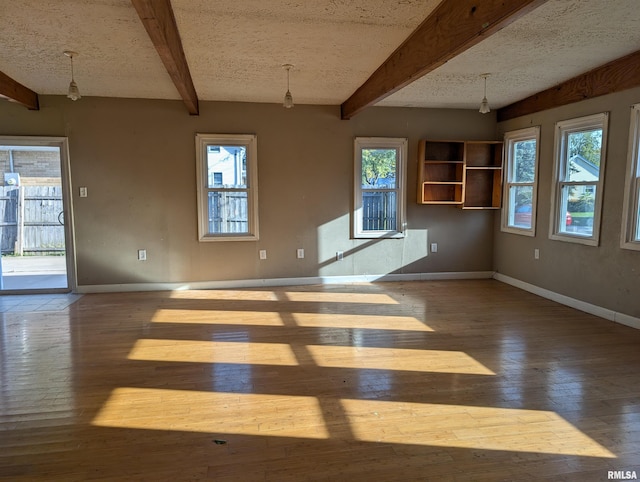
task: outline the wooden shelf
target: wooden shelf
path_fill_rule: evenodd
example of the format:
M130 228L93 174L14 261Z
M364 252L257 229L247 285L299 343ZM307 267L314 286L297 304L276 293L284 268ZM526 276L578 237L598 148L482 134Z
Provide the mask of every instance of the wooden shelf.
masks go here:
M502 147L503 143L499 141L467 141L465 144L465 157L464 155L465 165L467 168L476 167L489 167L502 168Z
M465 209L499 209L501 205L502 185L503 143L499 141L439 141L421 140L419 145L418 174L418 203L423 204L456 205Z
M422 160L433 160L449 162L454 162L456 161L463 162L464 158L464 142L458 141L421 141L423 151Z
M464 209L496 209L500 208L501 198L501 182L502 174L501 170L496 168L480 169L468 169L466 173Z
M463 176L463 162L451 162L429 161L425 161L423 173L424 174L423 181L426 182L462 182Z
M422 188L421 198L424 204L462 204L462 195L463 183L423 183Z
M464 162L465 176L465 196L462 209L497 209L501 208L502 184L503 143L499 141L466 141L465 146Z
M419 170L418 177L419 181L417 201L421 204L445 204L462 205L464 190L464 142L454 141L431 141L421 140L419 146Z

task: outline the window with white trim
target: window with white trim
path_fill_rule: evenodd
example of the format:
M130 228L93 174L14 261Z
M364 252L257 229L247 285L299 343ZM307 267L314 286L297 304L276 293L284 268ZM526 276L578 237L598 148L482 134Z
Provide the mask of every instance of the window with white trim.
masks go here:
M608 112L589 116L558 122L555 129L555 145L554 190L551 215L550 238L565 241L595 246L599 245L599 238L606 155Z
M353 234L355 238L403 237L406 200L405 187L405 178L407 151L407 138L387 138L357 137L355 141L355 168L354 177L355 181L354 192Z
M625 183L622 230L621 246L627 249L640 250L640 162L639 158L640 154L640 104L634 104L631 110L631 117L629 141L627 173Z
M199 241L258 240L257 181L257 139L255 135L236 135L196 134L198 217Z
M540 128L536 126L505 133L504 142L506 153L506 168L503 198L504 200L502 212L502 231L530 236L534 236L536 224L538 152L540 133Z

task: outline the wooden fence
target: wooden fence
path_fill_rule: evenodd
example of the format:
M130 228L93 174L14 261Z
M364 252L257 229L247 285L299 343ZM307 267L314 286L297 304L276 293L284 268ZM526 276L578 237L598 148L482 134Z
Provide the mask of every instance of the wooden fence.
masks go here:
M249 228L248 225L248 201L247 194L242 192L211 192L209 195L209 233L247 233Z
M392 231L397 229L396 211L396 193L392 191L363 191L363 230L368 231Z
M58 186L3 186L0 191L0 216L1 248L2 254L27 255L48 255L63 254L65 250L65 238L64 238L62 188Z

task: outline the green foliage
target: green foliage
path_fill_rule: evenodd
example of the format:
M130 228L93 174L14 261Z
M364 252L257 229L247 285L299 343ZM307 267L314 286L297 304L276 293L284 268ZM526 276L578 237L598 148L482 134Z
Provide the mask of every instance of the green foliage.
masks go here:
M394 178L396 167L396 151L393 149L362 149L362 186L376 186L379 179Z
M513 146L514 166L513 180L517 182L533 182L535 174L536 142L533 138L528 140L516 142ZM521 187L516 190L515 203L516 206L531 205L533 190L529 187Z
M532 139L529 140L518 142L514 144L515 173L515 181L520 182L534 182L536 147L536 141Z
M584 192L576 198L570 199L568 201L568 209L571 213L582 212L589 212L593 213L594 209L594 205L595 199L593 193L589 192Z
M567 136L568 142L568 154L570 160L574 155L579 155L596 166L600 166L602 139L602 129L599 129L591 131L583 131L571 133Z

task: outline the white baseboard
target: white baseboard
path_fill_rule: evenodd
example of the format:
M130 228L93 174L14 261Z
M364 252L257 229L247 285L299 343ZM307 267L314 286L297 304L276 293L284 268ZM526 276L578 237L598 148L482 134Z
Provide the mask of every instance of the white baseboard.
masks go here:
M448 272L426 273L390 274L366 275L331 276L260 279L231 280L178 283L141 283L98 285L79 285L75 292L84 294L91 293L128 292L143 291L170 291L208 289L230 289L287 286L321 284L339 284L399 281L453 280L454 279L491 279L494 275L494 271L473 271L471 272Z
M554 292L496 272L493 277L497 280L532 293L545 298L590 314L634 328L640 329L640 318L635 317L614 311Z

